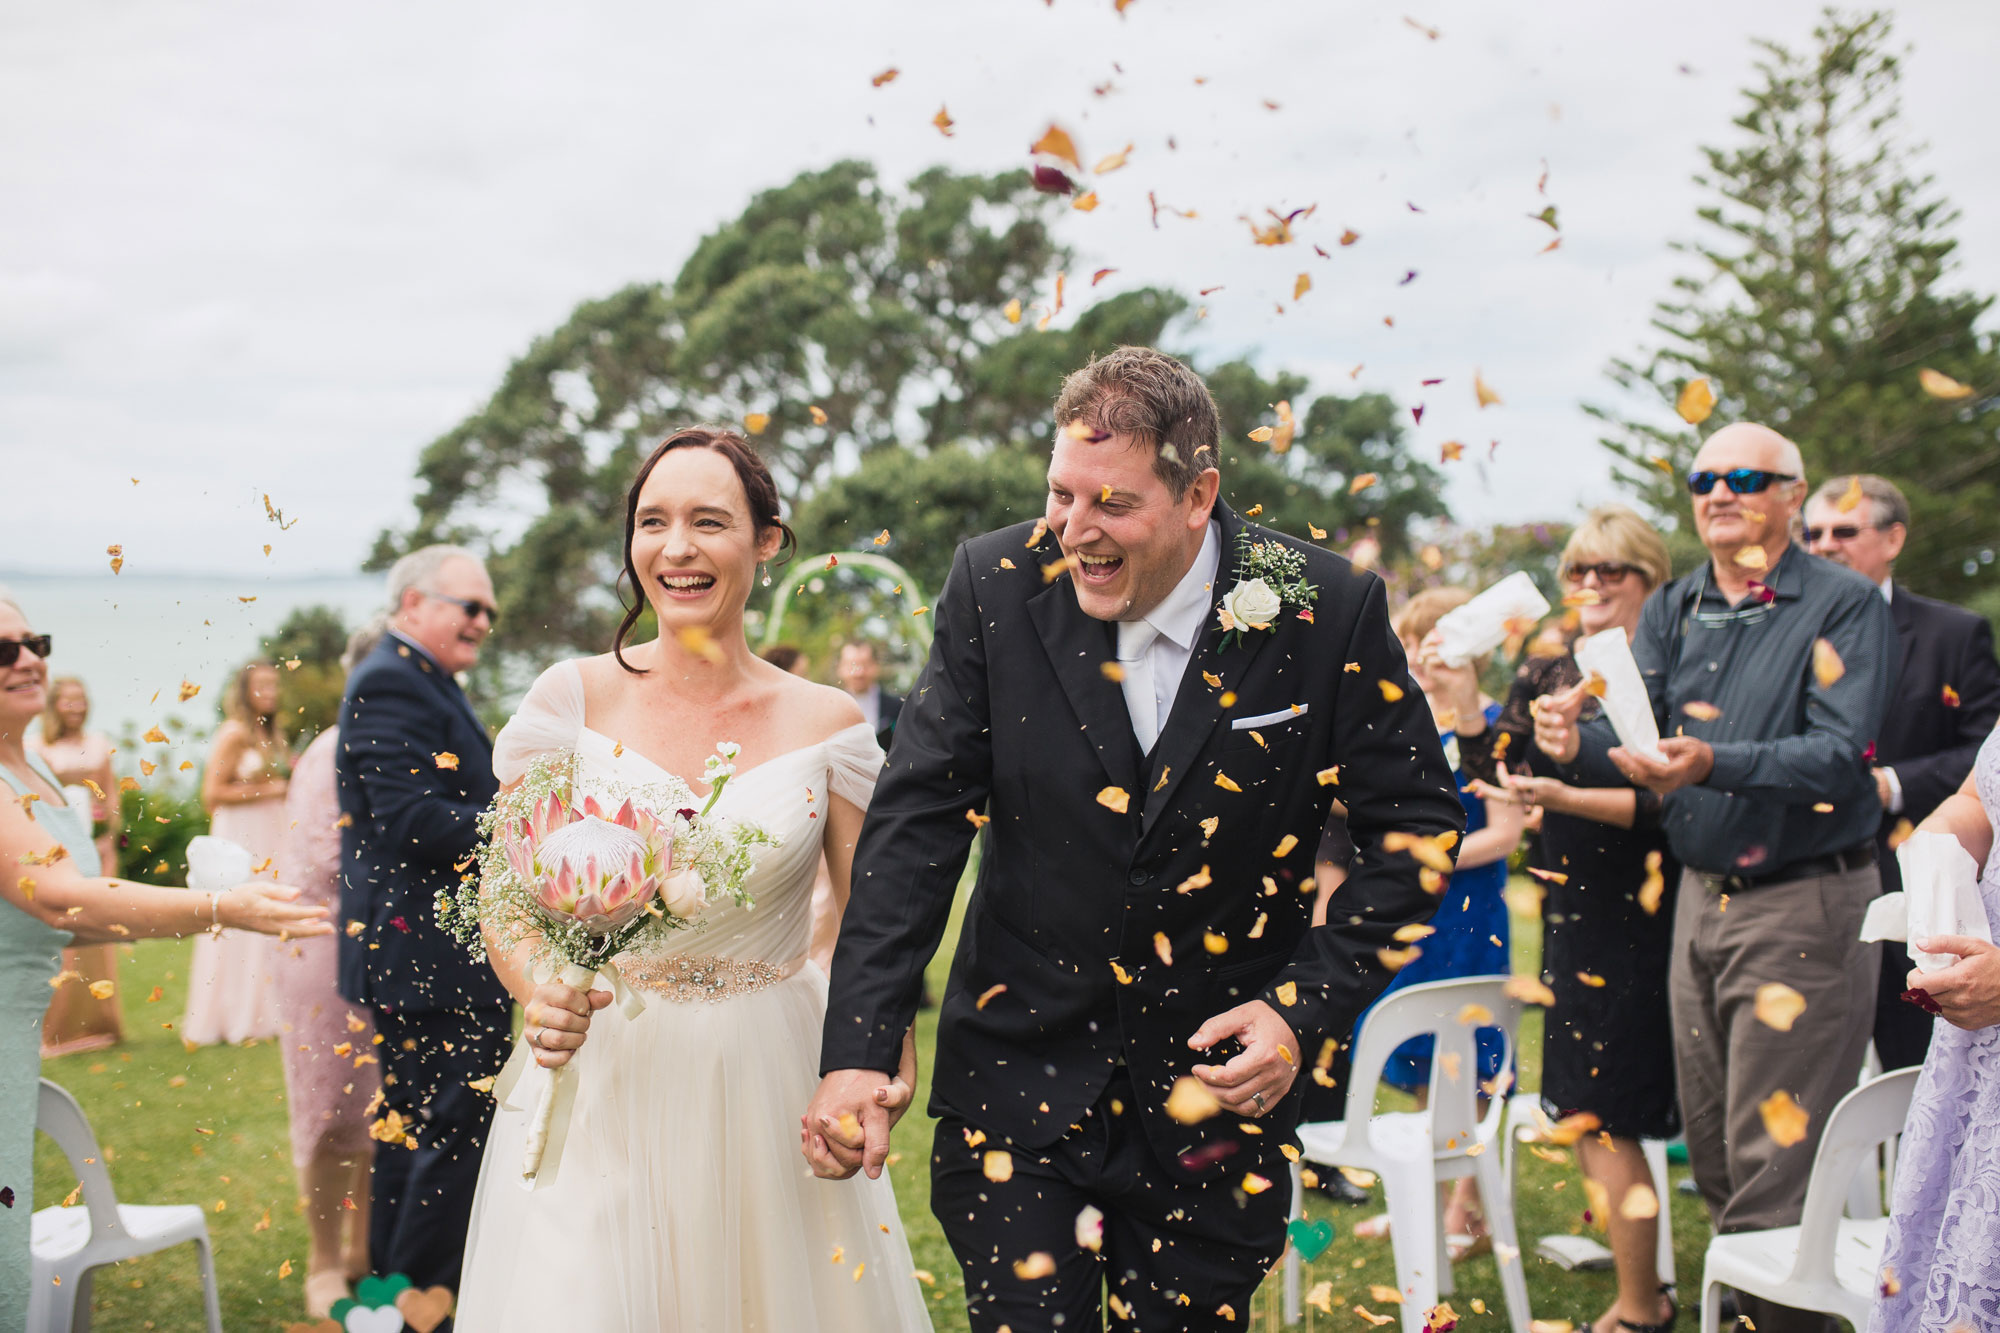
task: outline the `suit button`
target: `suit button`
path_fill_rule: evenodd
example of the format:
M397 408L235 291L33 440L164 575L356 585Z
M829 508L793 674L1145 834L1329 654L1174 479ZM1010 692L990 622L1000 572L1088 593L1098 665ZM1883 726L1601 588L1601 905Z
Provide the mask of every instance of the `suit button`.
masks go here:
M1150 872L1142 868L1134 868L1130 873L1128 877L1130 884L1137 886L1142 886L1149 882L1151 878Z

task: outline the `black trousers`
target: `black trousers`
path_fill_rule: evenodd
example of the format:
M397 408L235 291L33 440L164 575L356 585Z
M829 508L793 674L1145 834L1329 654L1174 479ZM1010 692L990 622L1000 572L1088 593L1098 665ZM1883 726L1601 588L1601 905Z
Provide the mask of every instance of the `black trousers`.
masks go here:
M369 1261L378 1275L403 1274L419 1289L442 1285L457 1290L475 1188L495 1104L490 1094L471 1089L470 1082L499 1073L510 1046L511 1011L497 1007L475 1011L374 1012L384 1077L384 1111L395 1110L409 1127L416 1147L378 1143L373 1166Z
M1873 1039L1884 1072L1922 1065L1926 1059L1934 1025L1933 1017L1900 997L1908 987L1907 978L1914 965L1904 944L1892 940L1881 943L1881 978L1878 987Z
M1189 1184L1168 1175L1142 1130L1129 1077L1121 1069L1077 1128L1047 1149L1011 1151L1011 1178L999 1183L990 1178L985 1156L1006 1145L977 1139L982 1131L949 1111L940 1119L934 1140L931 1205L964 1272L971 1325L975 1333L1061 1329L1094 1332L1104 1327L1104 1304L1112 1307L1111 1327L1159 1333L1170 1330L1241 1330L1247 1327L1252 1296L1284 1245L1290 1191L1284 1161L1244 1164L1273 1180L1271 1188L1253 1196L1240 1191L1243 1170L1213 1184ZM1087 1206L1103 1213L1101 1249L1095 1252L1078 1244L1077 1218Z

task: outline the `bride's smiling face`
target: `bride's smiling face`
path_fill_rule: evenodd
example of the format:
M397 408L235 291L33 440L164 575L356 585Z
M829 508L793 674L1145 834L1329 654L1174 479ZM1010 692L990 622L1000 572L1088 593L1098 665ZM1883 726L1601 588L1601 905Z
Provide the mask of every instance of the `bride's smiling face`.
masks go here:
M757 564L776 555L784 535L775 525L758 532L744 486L728 458L711 448L692 446L673 449L659 458L640 489L629 556L663 629L712 624L741 614L750 594Z

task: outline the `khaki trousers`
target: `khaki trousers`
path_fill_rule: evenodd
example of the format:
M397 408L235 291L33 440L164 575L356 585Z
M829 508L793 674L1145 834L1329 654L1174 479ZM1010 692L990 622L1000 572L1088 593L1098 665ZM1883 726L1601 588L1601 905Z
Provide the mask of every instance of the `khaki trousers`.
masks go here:
M1812 1163L1827 1118L1837 1101L1856 1085L1874 1022L1880 948L1857 939L1867 904L1880 893L1879 872L1873 865L1845 872L1771 884L1724 895L1695 871L1684 871L1677 903L1669 990L1679 1088L1690 1167L1719 1233L1787 1226L1798 1223ZM1782 1088L1810 1115L1805 1139L1780 1148L1765 1128L1759 1104ZM1777 1031L1754 1016L1756 991L1769 982L1782 982L1802 994L1807 1004L1789 1031Z

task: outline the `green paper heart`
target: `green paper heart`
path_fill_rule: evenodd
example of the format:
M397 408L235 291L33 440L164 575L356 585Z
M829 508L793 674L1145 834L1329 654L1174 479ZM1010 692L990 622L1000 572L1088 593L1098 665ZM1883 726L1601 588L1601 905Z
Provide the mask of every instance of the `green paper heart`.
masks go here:
M397 1295L413 1286L407 1275L396 1273L384 1277L370 1276L362 1278L355 1288L355 1298L361 1306L377 1308L394 1305Z
M344 1328L345 1324L345 1317L348 1311L357 1308L361 1308L356 1301L350 1298L344 1297L334 1303L329 1312L329 1318Z
M1319 1258L1331 1245L1335 1237L1335 1229L1330 1222L1323 1220L1309 1220L1301 1218L1292 1220L1288 1225L1287 1232L1288 1240L1304 1261L1309 1263Z

